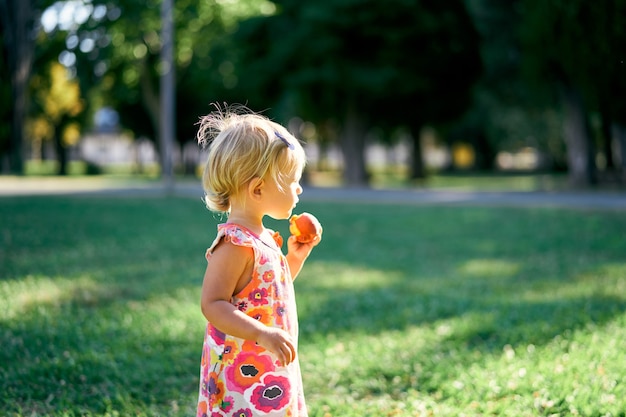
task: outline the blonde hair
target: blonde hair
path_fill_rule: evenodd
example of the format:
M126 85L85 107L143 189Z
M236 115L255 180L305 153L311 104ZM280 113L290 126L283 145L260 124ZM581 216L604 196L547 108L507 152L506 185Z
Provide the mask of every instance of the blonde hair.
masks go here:
M204 201L210 210L220 212L230 212L231 198L235 195L255 177L274 180L280 188L287 183L288 178L301 173L306 162L305 154L300 142L282 126L259 114L253 112L243 106L232 106L222 109L215 104L216 110L200 118L197 139L200 145L208 145L208 157L203 173L202 182L205 194Z

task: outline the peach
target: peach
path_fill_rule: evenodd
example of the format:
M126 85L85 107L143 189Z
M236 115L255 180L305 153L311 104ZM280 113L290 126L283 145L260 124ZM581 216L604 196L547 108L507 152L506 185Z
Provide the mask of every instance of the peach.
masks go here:
M304 212L299 215L295 214L291 216L289 229L291 234L295 236L297 241L301 243L309 243L317 236L321 235L323 230L321 225L317 218L311 214L306 212Z

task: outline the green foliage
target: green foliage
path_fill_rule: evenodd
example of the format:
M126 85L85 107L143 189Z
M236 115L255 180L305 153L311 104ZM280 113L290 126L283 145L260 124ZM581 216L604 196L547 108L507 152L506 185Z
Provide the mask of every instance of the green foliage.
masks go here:
M338 137L344 158L344 178L348 184L362 185L369 181L364 162L365 137L371 129L383 129L388 137L398 129L409 129L415 143L419 142L421 128L428 123L434 124L448 122L460 117L469 106L472 86L478 79L481 69L477 34L461 0L442 2L397 0L385 2L370 0L343 0L301 1L285 0L280 2L277 15L242 21L232 43L240 46L237 70L241 83L239 92L253 108L266 108L268 102L273 105L273 116L285 122L297 116L320 126L321 135ZM412 176L423 176L421 155L414 155Z
M622 212L585 210L458 207L421 207L374 204L311 203L303 200L297 210L314 212L324 225L324 240L311 256L296 284L300 318L300 354L310 415L350 417L484 415L536 416L559 415L620 415L626 407L626 391L621 379L626 372L621 343L626 337L626 267L624 263L626 222ZM205 249L211 242L219 219L205 210L200 199L97 197L3 197L0 201L1 228L0 269L0 411L8 416L158 416L188 416L194 413L204 321L198 307ZM269 225L286 234L286 222L270 221Z
M548 89L534 90L528 88L528 80L523 77L521 69L524 59L520 28L523 16L519 1L475 0L465 0L466 5L480 36L480 48L484 69L483 75L475 89L474 99L470 111L458 125L452 127L446 136L448 143L461 142L471 143L477 152L478 164L477 168L488 169L493 168L497 151L517 151L529 146L550 155L554 167L562 166L565 157L560 115L555 104L554 91Z
M96 0L89 3L91 14L88 20L65 31L58 29L50 34L39 45L40 53L46 55L54 44L49 40L59 38L67 41L67 51L75 54L76 62L72 69L80 79L83 90L95 92L101 104L109 105L119 111L122 124L139 136L156 138L158 129L159 89L159 76L162 72L159 62L161 46L160 35L161 27L160 2L150 0L109 2ZM183 142L192 138L198 117L208 108L208 104L213 98L215 75L220 73L210 60L209 51L215 42L234 26L239 19L271 10L270 3L246 0L239 0L231 2L208 1L198 2L186 0L175 2L174 24L175 28L175 53L177 84L177 138ZM93 41L94 48L83 48L83 40ZM93 13L97 9L106 11L102 13Z
M527 73L541 88L545 88L546 83L578 90L585 96L587 107L593 111L608 112L609 117L621 123L626 123L625 115L626 105L626 82L623 52L626 47L626 1L622 0L596 2L556 0L547 2L538 0L523 0L522 5L522 17L521 34L525 55L524 63Z
M4 54L0 54L0 153L4 154L10 145L10 141L12 118L11 104L12 100L12 94L11 75L9 70L9 66ZM0 45L3 45L5 36L0 32Z
M251 104L263 107L269 97L276 101L287 99L287 113L298 114L315 121L336 120L341 124L352 107L369 126L390 126L434 123L456 117L467 108L470 88L479 75L481 67L477 34L461 0L444 3L397 0L383 3L369 0L331 0L308 2L286 0L278 2L279 8L277 15L242 21L236 34L236 43L242 47L239 72L243 90L251 99Z

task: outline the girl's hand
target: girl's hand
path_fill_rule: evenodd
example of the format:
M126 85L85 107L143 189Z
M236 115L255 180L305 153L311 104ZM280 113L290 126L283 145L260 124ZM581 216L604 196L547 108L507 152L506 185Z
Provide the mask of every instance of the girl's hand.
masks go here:
M321 235L316 236L311 242L303 243L297 241L295 236L291 235L287 241L288 248L288 252L286 256L290 269L292 277L292 279L296 279L305 261L314 247L320 243L321 239Z
M287 241L288 254L293 254L294 258L303 262L309 255L313 248L318 245L321 241L321 235L315 236L311 242L303 243L298 241L295 236L291 235Z
M296 349L289 334L282 329L270 327L267 327L261 331L256 341L258 344L276 355L282 366L286 366L295 360L296 354Z

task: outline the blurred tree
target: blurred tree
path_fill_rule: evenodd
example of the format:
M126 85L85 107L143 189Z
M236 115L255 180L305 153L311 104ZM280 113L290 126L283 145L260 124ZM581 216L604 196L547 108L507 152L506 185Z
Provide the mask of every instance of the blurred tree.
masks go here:
M457 143L470 143L476 151L475 167L479 169L493 169L497 149L501 148L510 137L516 135L509 132L504 136L501 131L502 122L511 111L520 107L524 89L521 84L519 70L520 53L517 32L519 24L519 15L516 1L503 2L495 0L466 0L468 10L480 35L480 48L484 69L482 76L475 89L474 100L470 112L456 125L451 128L446 138L450 147Z
M136 135L154 140L158 149L159 125L159 77L162 70L160 61L161 41L160 0L144 0L140 1L122 0L113 3L105 0L74 1L60 1L43 13L50 13L50 23L46 30L49 41L38 44L44 54L52 47L50 41L60 36L64 42L62 50L51 53L61 60L79 80L81 90L90 98L86 105L94 107L109 106L119 111L121 125ZM235 25L239 18L274 11L272 4L266 1L238 0L228 2L180 0L175 2L174 16L177 111L176 136L179 142L193 140L199 115L208 110L209 103L219 97L218 93L225 90L224 86L236 82L223 61L218 68L211 60L209 52L213 42ZM76 8L73 22L62 21L61 9L71 3ZM93 115L98 108L88 108L87 114Z
M54 2L54 0L0 0L0 36L2 40L2 56L0 70L3 74L0 78L0 94L7 96L6 107L0 105L0 155L3 161L8 159L8 164L2 163L2 169L17 173L22 173L25 159L24 151L26 139L25 122L28 114L41 106L29 106L30 100L31 76L47 78L49 74L50 63L62 58L59 54L63 49L64 39L54 34L49 37L41 36L43 12L53 5L61 7L65 3L77 4L80 2ZM42 132L42 127L51 121L36 115L31 116L41 121L34 124L39 127L27 130L31 132ZM54 126L53 129L63 129L63 126Z
M35 75L31 81L33 102L38 109L35 113L39 115L32 121L35 125L34 133L36 138L42 141L49 138L53 139L59 165L58 175L67 175L68 147L76 144L78 137L77 132L79 124L76 118L85 109L78 83L70 78L67 69L58 62L53 62L48 65L49 73L45 76ZM43 126L48 127L42 131Z
M504 2L496 0L466 0L466 4L481 38L480 47L484 70L483 74L475 89L474 97L470 112L457 124L451 128L447 137L450 146L455 142L469 142L476 150L476 169L492 169L497 152L501 150L515 152L527 147L535 148L544 155L549 153L551 166L558 169L565 166L564 147L562 140L562 134L558 126L560 122L560 113L554 110L555 105L554 94L542 94L529 88L521 70L523 58L520 31L522 15L520 1L516 0Z
M589 115L592 110L602 115L604 148L608 159L613 160L611 149L611 126L624 123L626 116L626 67L624 63L624 52L626 48L626 0L588 2L583 0L523 0L522 36L526 71L539 87L556 86L561 101L564 114L564 135L567 147L567 157L570 182L574 185L584 186L596 183L595 144L591 135Z
M27 88L32 66L34 47L33 37L35 16L33 6L33 0L0 0L0 37L2 49L0 60L1 65L0 90L3 99L0 108L0 170L19 174L23 173L23 135L24 121L27 109Z
M240 55L236 58L240 87L254 107L263 107L263 103L275 103L290 114L298 113L318 125L340 125L340 142L344 157L344 179L350 185L362 185L367 183L364 155L365 137L368 130L376 126L407 126L415 140L412 177L424 176L418 133L426 123L441 123L460 116L468 107L472 83L479 77L481 67L477 34L461 1L396 0L389 2L370 0L321 0L305 2L293 0L280 0L278 15L242 21L234 42L241 46Z
M17 155L12 155L11 149L15 140L11 136L13 131L12 127L13 119L14 102L13 97L13 87L12 78L7 60L4 38L7 34L4 34L3 20L0 18L0 44L2 52L0 55L0 173L12 171L17 172L21 172L21 168L13 166L9 161Z

